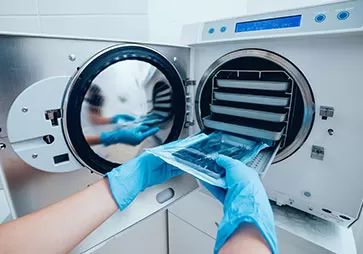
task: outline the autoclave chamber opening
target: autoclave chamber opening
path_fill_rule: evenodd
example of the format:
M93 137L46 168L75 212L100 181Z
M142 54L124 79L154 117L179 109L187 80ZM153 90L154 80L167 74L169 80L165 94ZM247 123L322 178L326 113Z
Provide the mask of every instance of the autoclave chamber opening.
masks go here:
M200 126L204 129L217 129L254 137L275 141L280 144L280 149L273 162L282 161L296 152L303 144L307 138L313 125L314 113L314 100L311 88L301 71L289 61L281 56L274 53L255 49L257 50L241 50L225 55L212 64L203 77L198 88L196 101L197 119Z

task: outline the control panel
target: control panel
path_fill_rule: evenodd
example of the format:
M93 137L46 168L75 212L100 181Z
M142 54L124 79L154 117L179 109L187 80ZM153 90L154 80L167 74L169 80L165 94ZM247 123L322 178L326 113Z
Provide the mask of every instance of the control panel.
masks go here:
M202 33L201 41L215 41L242 38L265 37L272 36L277 37L289 34L316 33L320 33L351 29L363 29L363 1L356 0L354 1L330 4L299 9L244 17L209 22L205 22Z

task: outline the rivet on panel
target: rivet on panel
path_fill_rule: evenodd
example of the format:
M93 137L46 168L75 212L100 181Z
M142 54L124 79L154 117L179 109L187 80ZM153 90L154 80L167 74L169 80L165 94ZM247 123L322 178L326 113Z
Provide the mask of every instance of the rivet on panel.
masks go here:
M28 112L28 108L27 107L23 107L22 110L23 114L24 113Z
M76 59L76 55L74 54L70 54L68 57L70 61L74 62Z
M177 62L178 58L176 57L174 57L173 60L175 62Z
M6 144L2 143L0 143L0 150L2 150L6 149Z
M38 156L37 152L36 154L35 152L32 156L33 159L36 159Z

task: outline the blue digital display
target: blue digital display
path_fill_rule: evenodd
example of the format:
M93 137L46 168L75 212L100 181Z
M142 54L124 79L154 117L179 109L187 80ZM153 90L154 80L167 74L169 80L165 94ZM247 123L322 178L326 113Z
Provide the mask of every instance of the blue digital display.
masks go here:
M279 29L296 27L300 27L301 25L302 16L300 15L295 15L297 16L292 16L276 18L260 20L237 23L235 31L236 33L245 32L255 31L266 30Z

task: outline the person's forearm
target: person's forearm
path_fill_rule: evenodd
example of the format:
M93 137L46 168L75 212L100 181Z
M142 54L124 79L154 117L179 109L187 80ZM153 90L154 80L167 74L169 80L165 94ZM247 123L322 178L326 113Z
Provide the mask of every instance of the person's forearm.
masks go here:
M110 117L104 117L98 114L91 112L89 114L89 118L91 122L95 125L103 125L112 123L112 118Z
M86 136L85 138L87 143L92 146L92 145L96 145L101 144L100 136Z
M218 254L242 254L246 253L247 254L251 253L258 254L270 254L271 251L268 245L262 236L260 232L254 225L250 224L242 224L220 250Z
M111 194L107 177L84 190L62 201L41 210L5 224L0 225L0 253L66 253L70 251L94 230L118 210L118 208Z

